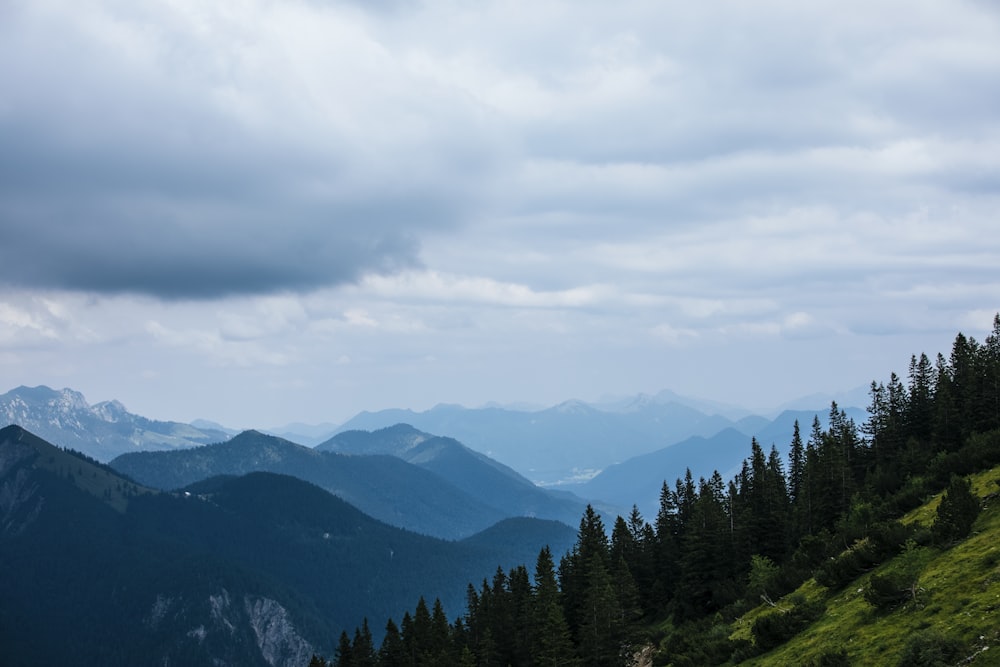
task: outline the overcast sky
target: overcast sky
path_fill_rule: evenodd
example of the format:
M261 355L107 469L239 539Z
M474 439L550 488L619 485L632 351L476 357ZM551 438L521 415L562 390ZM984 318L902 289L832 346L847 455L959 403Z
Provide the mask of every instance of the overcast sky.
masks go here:
M992 1L869 0L724 2L368 2L241 0L8 0L0 3L0 393L22 384L80 389L91 402L115 398L148 417L186 421L201 417L236 427L343 421L359 410L493 401L544 404L663 389L763 410L811 392L839 392L905 372L911 353L947 353L958 330L982 340L1000 306L1000 7Z

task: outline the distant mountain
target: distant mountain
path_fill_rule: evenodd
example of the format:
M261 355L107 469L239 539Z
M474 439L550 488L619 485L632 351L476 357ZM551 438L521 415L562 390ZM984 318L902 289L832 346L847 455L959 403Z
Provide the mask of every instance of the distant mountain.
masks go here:
M308 447L314 447L324 442L337 432L338 425L328 422L317 424L292 423L279 427L264 429L265 432Z
M177 489L217 475L240 475L260 471L289 475L313 483L357 507L367 514L392 525L428 535L449 539L459 539L484 529L511 514L482 502L455 487L434 473L393 456L384 455L356 456L319 451L255 431L247 431L225 442L191 449L168 452L139 452L122 455L109 463L113 468L146 485L161 489Z
M320 451L360 455L391 455L436 474L457 488L489 506L500 509L506 516L525 516L559 520L571 526L577 525L587 502L578 498L553 493L537 486L510 468L465 446L453 438L435 436L418 430L408 424L399 424L372 432L356 430L343 432L315 448Z
M689 467L696 482L701 476L708 477L718 468L725 479L737 470L743 459L749 455L751 437L730 427L710 437L694 436L682 442L629 460L609 467L589 481L577 487L571 487L579 493L589 495L608 502L629 507L634 503L651 522L658 508L660 491L665 480L672 488L676 478L683 477Z
M472 409L451 405L441 405L424 412L394 409L377 412L362 412L341 426L340 432L354 430L373 431L399 423L407 423L424 432L447 435L492 458L501 461L533 481L548 484L559 482L589 471L599 471L607 466L669 445L694 435L711 436L725 428L741 428L736 422L721 416L707 414L676 402L661 402L651 397L640 397L627 404L617 405L613 411L601 410L580 401L569 401L541 411L520 411L492 407Z
M312 484L287 476L264 473L213 479L178 493L150 492L102 465L59 449L14 425L0 431L0 635L4 665L64 664L305 665L313 651L332 655L336 637L367 619L378 636L387 616L399 620L418 597L440 598L451 616L463 611L466 585L490 576L504 561L530 564L547 543L557 555L565 552L576 536L563 524L526 519L505 522L462 542L448 542L399 530L371 518ZM507 545L505 553L494 551L498 539Z
M871 404L870 387L866 384L847 391L832 393L816 393L793 400L780 406L780 410L814 411L817 407L829 408L830 404L835 401L841 408L864 408Z
M752 414L748 409L716 401L685 396L669 390L663 390L654 395L644 394L623 397L605 398L592 405L598 409L615 412L620 411L627 411L637 404L643 404L654 403L664 405L671 403L690 408L707 415L719 415L729 420L737 421Z
M621 506L635 504L646 517L653 517L658 507L659 496L664 480L673 487L675 480L684 476L689 467L695 480L702 476L707 478L717 469L726 481L738 471L744 459L750 456L752 436L756 438L767 453L774 444L786 463L795 421L799 421L801 436L804 442L808 439L814 417L818 417L822 428L827 429L829 411L797 411L787 410L771 421L756 417L743 418L740 422L741 429L727 428L709 437L695 436L676 444L610 466L587 482L564 487L586 497L598 499ZM855 408L846 408L843 412L860 427L866 417L865 411Z
M101 461L108 461L122 453L149 450L171 450L226 440L230 434L215 428L200 428L187 424L151 420L131 413L118 401L110 401L89 405L81 393L68 389L56 390L43 386L31 388L22 386L0 396L0 426L16 424L60 446L73 448Z

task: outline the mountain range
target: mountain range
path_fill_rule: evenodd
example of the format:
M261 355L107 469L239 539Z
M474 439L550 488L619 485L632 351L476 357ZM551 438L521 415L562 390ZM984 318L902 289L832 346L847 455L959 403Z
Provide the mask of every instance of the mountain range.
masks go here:
M695 481L702 477L709 478L716 469L724 479L729 479L738 472L743 460L750 456L752 438L756 438L766 452L773 444L787 463L795 421L799 422L801 438L807 439L814 417L818 418L823 430L828 427L829 413L804 410L786 410L772 421L755 422L756 428L743 430L729 427L709 437L693 436L673 445L634 457L621 463L609 466L593 478L577 484L569 484L562 487L584 497L600 499L616 507L636 505L646 517L655 516L659 503L660 491L665 480L671 487L690 470ZM857 408L847 408L845 414L859 424L865 417L865 412Z
M285 475L257 472L237 477L214 477L175 492L162 492L144 486L87 457L54 446L17 426L0 429L0 550L5 564L0 570L0 640L6 665L67 664L304 665L313 652L332 654L336 636L368 619L377 638L387 617L399 618L420 596L441 599L449 613L461 613L467 583L490 577L497 567L532 561L544 545L561 554L574 542L575 531L558 522L524 518L505 521L464 541L450 542L405 531L376 520L313 484Z
M354 503L382 521L424 533L454 539L482 529L501 518L525 515L559 520L574 526L585 502L557 488L593 501L606 514L622 513L635 502L645 514L654 512L663 480L671 482L690 468L695 477L734 470L748 453L751 436L786 453L795 418L806 431L816 414L824 424L829 406L810 410L786 410L772 420L729 406L686 398L670 392L611 399L592 404L572 400L544 410L440 405L428 411L392 410L362 412L330 434L330 426L288 425L281 447L236 462L225 447L174 458L166 454L226 441L235 433L216 423L201 420L192 425L150 420L127 412L117 400L90 405L74 390L20 387L0 397L0 423L17 423L60 445L71 447L102 461L137 451L163 451L165 457L145 459L143 477L159 488L175 488L213 474L240 474L254 470L281 472L308 479ZM867 416L862 409L848 407L845 412L860 424ZM317 457L319 453L350 455L331 468L336 457ZM126 457L115 464L124 471L134 463ZM858 399L860 391L839 398ZM292 439L309 447L292 448ZM818 404L826 397L816 396L808 399ZM415 503L401 499L412 497L424 499Z
M693 437L710 438L729 428L750 437L771 431L780 447L784 438L783 413L772 419L726 406L683 398L671 392L662 392L654 396L641 395L625 399L610 400L594 405L578 401L568 401L550 408L534 411L508 409L497 407L469 408L453 405L440 405L423 412L395 409L360 413L342 425L337 431L363 430L372 431L403 422L423 431L448 436L507 465L538 484L548 486L582 481L611 466L679 443ZM831 405L817 396L815 410L800 410L809 415L802 428L808 428L814 414L825 415ZM843 405L850 416L864 417L864 410ZM776 421L781 427L772 430L771 423ZM791 423L787 424L787 437L791 436ZM723 412L706 412L714 406Z
M155 450L169 450L216 442L230 438L230 434L218 428L200 428L184 423L151 420L131 413L117 400L107 401L90 405L81 393L70 389L54 390L44 386L32 387L20 386L0 396L0 426L16 424L60 446L73 448L101 461L107 461L124 452Z
M259 471L289 475L308 481L351 503L369 515L394 526L445 539L460 539L482 530L505 518L521 516L555 519L574 526L587 504L583 500L538 488L509 469L451 439L434 437L404 425L371 434L345 433L314 450L258 431L246 431L227 441L205 446L167 452L137 452L121 455L109 463L112 468L146 486L166 490L178 489L217 475L237 476ZM398 450L398 457L387 443L400 440L417 441L408 451ZM366 446L356 446L364 439Z

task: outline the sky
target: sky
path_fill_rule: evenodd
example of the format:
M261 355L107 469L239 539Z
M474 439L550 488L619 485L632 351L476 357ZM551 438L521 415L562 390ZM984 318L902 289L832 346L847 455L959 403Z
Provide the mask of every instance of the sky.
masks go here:
M257 0L210 3L199 0L6 0L0 3L0 393L20 385L76 388L91 401L117 399L144 417L185 421L204 417L237 428L343 421L360 410L490 402L544 405L666 389L763 411L812 392L843 392L906 371L911 354L947 352L959 330L982 341L1000 307L1000 7L987 0L604 2L558 0L461 2Z

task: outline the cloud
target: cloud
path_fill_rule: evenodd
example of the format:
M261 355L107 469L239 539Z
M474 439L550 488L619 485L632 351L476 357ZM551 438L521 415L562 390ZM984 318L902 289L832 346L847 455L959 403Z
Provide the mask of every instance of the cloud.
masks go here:
M752 398L864 383L901 350L935 352L950 336L996 310L1000 184L1000 15L991 2L826 1L689 4L565 2L385 3L243 0L220 4L195 1L19 0L0 4L0 338L18 354L2 358L9 372L49 372L24 383L74 384L62 368L88 369L105 384L145 371L199 409L211 396L272 387L267 404L371 407L445 400L561 400L571 395L673 388L709 394L751 386ZM211 368L197 397L186 388L206 365ZM814 371L810 359L839 360Z
M5 91L0 117L0 280L9 284L105 292L138 292L168 298L209 298L234 294L302 290L354 281L363 275L419 265L419 240L426 232L454 228L493 157L479 146L475 119L446 91L429 90L368 32L354 10L289 3L281 6L249 2L229 9L182 2L129 6L106 2L42 3L8 5L0 34L0 85Z

